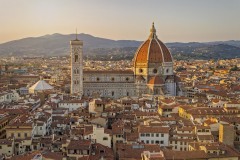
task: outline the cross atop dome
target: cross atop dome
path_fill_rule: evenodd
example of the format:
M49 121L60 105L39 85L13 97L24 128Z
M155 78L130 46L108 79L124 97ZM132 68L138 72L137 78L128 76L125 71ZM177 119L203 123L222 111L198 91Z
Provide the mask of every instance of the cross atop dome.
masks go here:
M152 29L151 27L150 32L149 39L157 38L156 31L154 24L154 21L152 24Z

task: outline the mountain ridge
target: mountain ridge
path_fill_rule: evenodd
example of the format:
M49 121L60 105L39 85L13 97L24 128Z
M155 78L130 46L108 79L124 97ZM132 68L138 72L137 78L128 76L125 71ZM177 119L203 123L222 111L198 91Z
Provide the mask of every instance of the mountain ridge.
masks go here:
M20 39L7 42L0 44L0 56L35 56L39 55L48 56L56 56L69 55L69 41L75 39L76 35L74 34L65 34L55 33L53 34L47 34L42 36L36 37L28 37ZM181 59L194 57L195 58L207 58L209 53L214 59L218 56L222 56L222 58L231 58L240 57L240 40L230 40L228 41L200 42L175 42L165 43L169 48L173 54L174 58ZM137 49L143 41L131 40L113 40L105 38L99 37L94 36L89 34L82 33L78 35L78 39L83 40L84 46L84 55L93 56L96 58L101 55L102 56L106 55L106 57L116 55L112 57L132 57ZM222 43L225 46L221 46Z

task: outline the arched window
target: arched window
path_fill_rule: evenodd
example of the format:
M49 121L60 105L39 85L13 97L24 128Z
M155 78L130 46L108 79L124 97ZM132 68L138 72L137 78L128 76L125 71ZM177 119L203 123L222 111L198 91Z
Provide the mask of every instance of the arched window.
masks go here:
M112 91L112 96L114 96L114 91Z

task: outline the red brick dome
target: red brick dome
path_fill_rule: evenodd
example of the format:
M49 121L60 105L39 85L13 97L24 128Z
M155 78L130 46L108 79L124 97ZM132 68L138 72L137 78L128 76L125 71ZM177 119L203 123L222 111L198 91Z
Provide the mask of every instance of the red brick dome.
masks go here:
M151 33L149 37L138 49L135 55L134 64L136 65L139 63L156 63L171 62L173 61L172 56L170 52L164 43L157 38L156 34L156 30L153 23L152 27L150 31Z

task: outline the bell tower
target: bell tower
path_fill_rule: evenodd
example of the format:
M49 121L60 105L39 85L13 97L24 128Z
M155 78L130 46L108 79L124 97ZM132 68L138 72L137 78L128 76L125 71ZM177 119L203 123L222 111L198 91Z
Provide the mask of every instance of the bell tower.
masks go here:
M71 59L71 94L75 94L81 97L83 94L83 52L82 50L83 46L83 42L79 40L78 41L77 34L76 32L76 39L70 41Z

